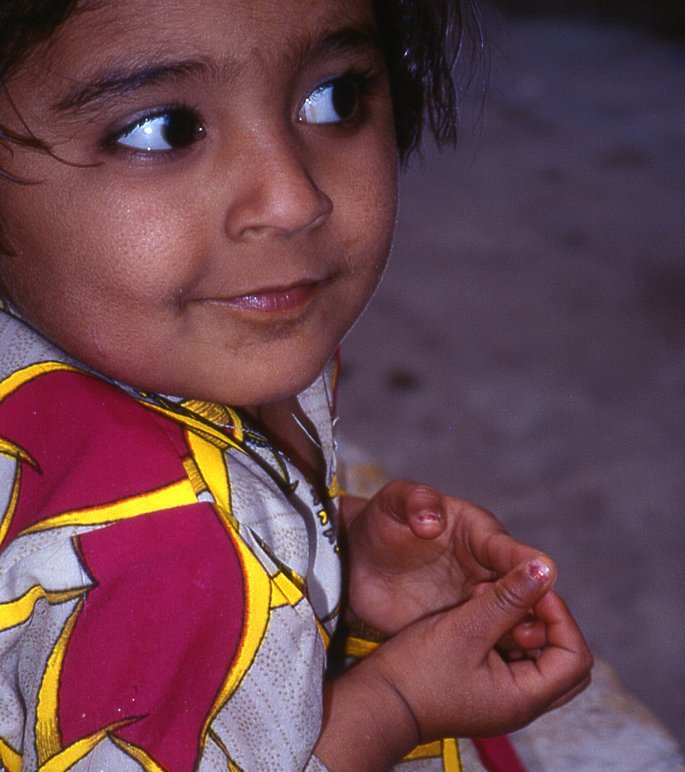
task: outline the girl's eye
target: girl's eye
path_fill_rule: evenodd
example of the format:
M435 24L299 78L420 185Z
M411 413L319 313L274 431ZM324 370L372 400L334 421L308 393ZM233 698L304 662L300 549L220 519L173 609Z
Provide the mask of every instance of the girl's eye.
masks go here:
M206 130L195 113L187 108L174 108L152 115L146 116L117 134L113 141L115 145L146 152L166 152L185 148L205 137Z
M342 123L355 117L360 109L361 95L361 87L357 79L347 76L330 81L318 87L307 96L300 110L299 120L306 123L317 124L329 124Z

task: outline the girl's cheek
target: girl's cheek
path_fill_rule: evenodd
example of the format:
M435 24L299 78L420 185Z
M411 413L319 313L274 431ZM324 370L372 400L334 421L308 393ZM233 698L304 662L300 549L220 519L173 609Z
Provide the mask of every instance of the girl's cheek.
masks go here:
M3 256L11 254L12 250L11 244L7 233L2 212L0 212L0 261ZM2 282L2 274L0 271L0 292L5 288Z

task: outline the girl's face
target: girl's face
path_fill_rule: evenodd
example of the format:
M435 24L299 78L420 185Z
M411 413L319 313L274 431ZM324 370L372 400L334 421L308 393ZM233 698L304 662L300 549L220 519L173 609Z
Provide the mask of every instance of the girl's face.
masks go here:
M52 146L56 157L34 150L0 151L0 168L37 184L23 185L0 180L0 217L12 254L0 254L0 275L5 293L32 325L76 357L115 378L152 390L245 405L273 402L297 393L314 379L371 296L384 267L394 224L396 164L391 102L383 59L377 47L370 0L121 0L85 2L47 44L33 52L7 82L9 93L28 128ZM0 122L22 128L8 103L0 100Z

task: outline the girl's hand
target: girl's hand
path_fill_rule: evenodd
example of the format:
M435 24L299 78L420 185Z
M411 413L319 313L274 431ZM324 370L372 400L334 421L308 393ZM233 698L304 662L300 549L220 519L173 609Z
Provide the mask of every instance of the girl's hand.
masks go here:
M550 590L556 570L547 557L524 562L460 606L433 615L411 625L380 646L374 653L329 685L325 697L325 723L316 752L331 769L373 770L387 768L419 743L450 736L483 736L499 734L522 727L544 712L565 703L589 683L592 657L581 633L562 600ZM506 660L499 653L496 642L525 618L531 608L545 629L545 643L536 659Z
M347 540L348 578L348 607L352 620L357 619L387 635L394 634L412 622L434 612L460 604L525 560L531 560L539 555L538 551L513 539L490 513L469 502L441 494L430 486L399 480L388 484L369 501L347 497L343 498L342 527ZM501 645L517 654L522 650L540 648L544 643L544 627L530 617L503 638Z
M520 728L544 712L566 702L588 684L592 657L580 631L562 600L550 590L556 570L549 559L541 557L523 563L475 597L453 609L436 614L411 626L379 648L375 666L384 679L398 691L416 720L421 741L452 735L471 736L498 734ZM501 638L527 615L531 607L545 630L545 642L536 658L510 661L502 657L497 645Z

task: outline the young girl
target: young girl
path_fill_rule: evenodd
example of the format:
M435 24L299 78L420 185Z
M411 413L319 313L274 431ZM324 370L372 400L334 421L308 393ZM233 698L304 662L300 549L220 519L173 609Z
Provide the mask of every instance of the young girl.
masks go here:
M332 433L331 356L374 292L389 251L395 214L396 163L417 145L426 110L440 138L449 138L454 124L447 35L460 9L424 0L7 0L0 11L0 279L4 301L0 331L0 757L6 770L385 769L400 761L414 746L447 737L496 734L517 727L574 695L587 681L591 656L571 616L550 588L555 572L550 560L507 536L487 512L424 487L397 481L368 502L338 496ZM325 680L326 649L338 618L341 588L338 528L343 531L348 618L392 636L356 667Z

